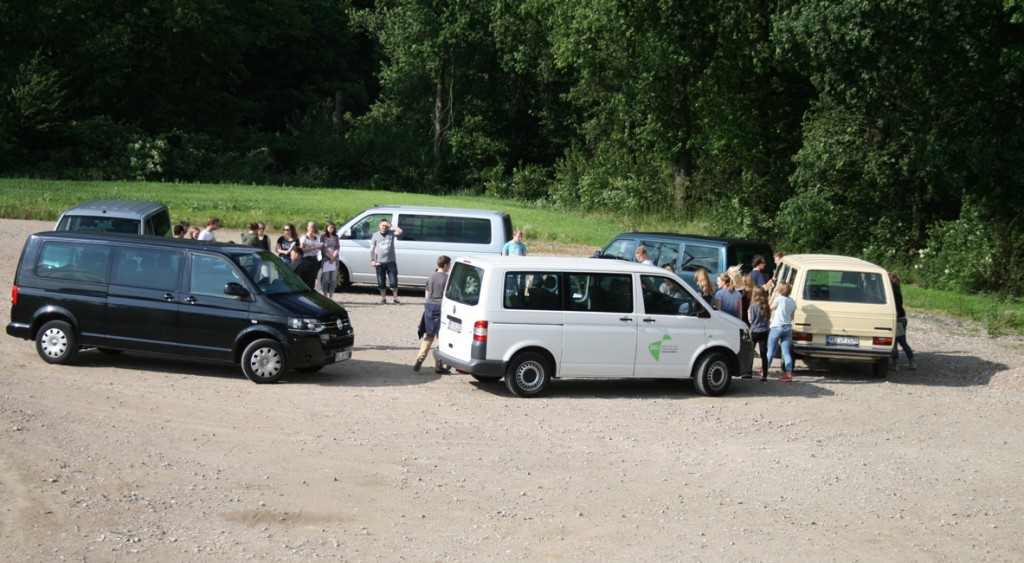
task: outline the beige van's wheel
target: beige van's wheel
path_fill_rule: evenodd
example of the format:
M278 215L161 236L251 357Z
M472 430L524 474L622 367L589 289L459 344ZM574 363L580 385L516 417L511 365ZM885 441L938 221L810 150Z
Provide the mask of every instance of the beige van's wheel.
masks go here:
M551 378L551 369L545 357L537 352L526 352L515 356L508 366L505 378L508 390L514 395L520 397L534 397L538 395L544 390Z
M241 358L241 367L247 378L256 383L272 383L278 380L288 367L281 345L274 339L259 339L249 344L245 349Z
M55 364L65 364L70 362L78 352L78 345L76 337L70 324L64 321L51 321L44 324L39 330L36 337L37 352L42 359L48 363Z
M724 394L728 389L731 383L731 375L727 359L722 353L712 352L703 357L693 375L694 384L698 392L706 396L719 396Z

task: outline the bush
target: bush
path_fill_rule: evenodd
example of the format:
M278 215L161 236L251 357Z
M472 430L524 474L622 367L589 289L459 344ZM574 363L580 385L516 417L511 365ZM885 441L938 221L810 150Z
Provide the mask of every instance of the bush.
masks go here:
M1005 290L997 285L1006 278L1001 276L996 282L994 233L990 222L982 218L975 207L965 203L957 220L936 222L928 230L928 246L920 251L919 258L914 265L915 277L926 286L939 289L971 293L988 290Z

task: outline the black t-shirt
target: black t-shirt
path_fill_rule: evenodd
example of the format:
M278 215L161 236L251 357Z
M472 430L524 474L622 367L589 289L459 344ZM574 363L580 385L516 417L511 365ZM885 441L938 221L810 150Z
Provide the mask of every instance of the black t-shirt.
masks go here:
M314 258L305 257L298 260L294 260L288 265L306 284L310 289L314 289L315 285L316 277L318 270L318 266Z

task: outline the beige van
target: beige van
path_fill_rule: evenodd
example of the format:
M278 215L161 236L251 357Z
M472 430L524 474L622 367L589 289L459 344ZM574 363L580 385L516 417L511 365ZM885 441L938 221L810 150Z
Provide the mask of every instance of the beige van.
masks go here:
M887 271L877 265L852 257L816 254L785 255L776 274L776 279L790 283L793 287L791 296L797 305L793 321L793 354L798 357L857 362L870 362L875 377L884 377L895 337L896 315L893 293Z

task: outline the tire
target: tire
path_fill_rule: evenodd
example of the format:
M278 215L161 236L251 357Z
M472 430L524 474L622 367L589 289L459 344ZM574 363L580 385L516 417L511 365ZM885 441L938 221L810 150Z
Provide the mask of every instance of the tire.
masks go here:
M55 321L46 322L38 331L36 337L36 346L39 356L48 363L55 364L66 364L72 362L78 351L78 342L71 325L64 321Z
M281 346L276 340L266 338L252 341L244 350L241 357L241 368L246 377L256 383L272 383L277 381L287 369L287 361Z
M480 382L487 383L492 383L500 381L503 377L499 376L471 375L473 378Z
M310 366L299 368L295 368L295 371L301 373L306 374L310 374L317 373L325 367L324 365L317 365L315 366Z
M509 392L518 397L528 398L540 395L545 389L551 378L551 368L546 358L541 354L534 352L525 352L514 357L507 369L505 379Z
M351 285L351 278L348 270L339 260L338 267L338 277L335 288L335 292L337 292L350 289Z
M97 348L98 351L104 354L109 355L117 355L123 353L123 350L108 348Z
M874 378L886 378L888 371L888 364L889 360L885 359L881 359L874 362L872 366L872 374Z
M726 357L720 353L714 352L704 356L693 374L694 385L698 392L706 396L721 396L727 392L731 384L732 375L729 368L729 364Z

